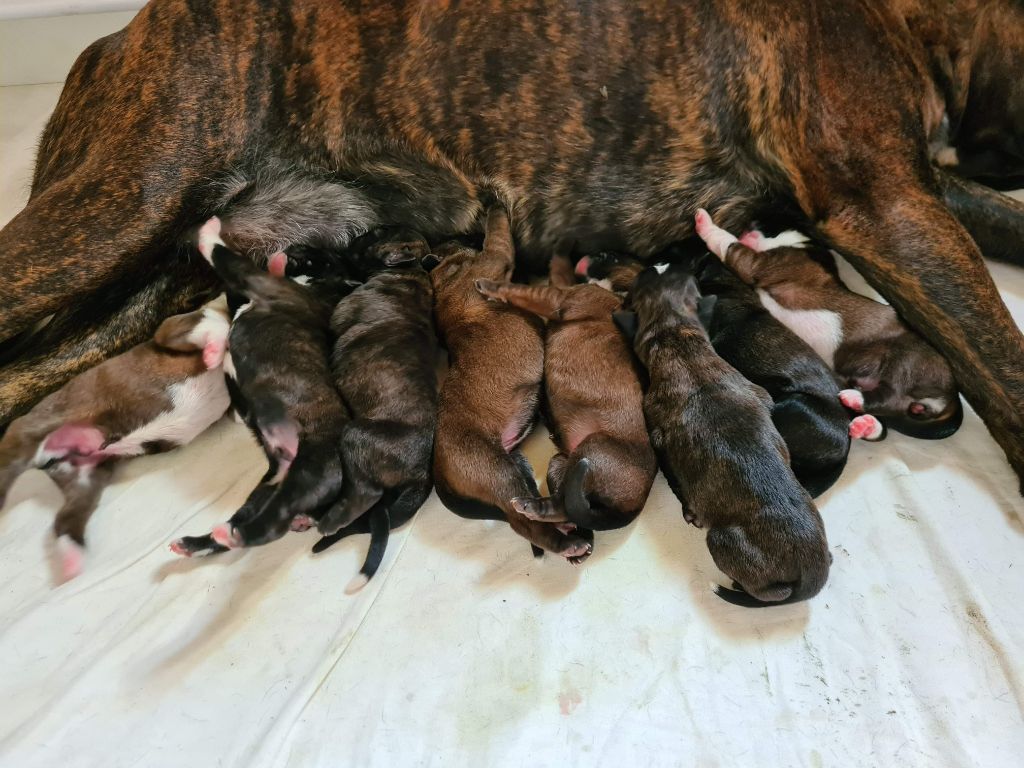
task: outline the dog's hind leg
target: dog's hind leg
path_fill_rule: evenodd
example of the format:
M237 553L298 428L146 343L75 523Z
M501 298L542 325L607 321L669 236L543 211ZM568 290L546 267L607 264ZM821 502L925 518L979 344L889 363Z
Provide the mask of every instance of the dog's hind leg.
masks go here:
M937 170L936 174L946 203L977 244L984 257L1024 267L1024 203L977 183L964 179L942 170Z
M165 268L126 284L111 284L89 295L83 296L54 313L49 322L0 354L0 425L5 424L28 410L40 399L78 373L152 336L158 326L167 316L188 311L215 295L215 281L212 273L201 261L172 258L167 261Z
M885 183L873 186L874 196L852 195L836 202L818 226L831 242L899 312L905 320L945 355L953 369L958 384L1004 451L1018 476L1024 479L1024 339L1001 299L974 242L936 193L909 181L900 184L889 169Z

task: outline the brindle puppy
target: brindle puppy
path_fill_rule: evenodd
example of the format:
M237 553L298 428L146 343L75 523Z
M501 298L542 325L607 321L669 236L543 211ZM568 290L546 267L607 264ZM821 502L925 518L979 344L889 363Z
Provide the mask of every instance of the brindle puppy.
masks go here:
M552 262L550 286L530 286L479 279L476 288L485 296L534 313L547 320L544 356L544 380L547 423L560 450L550 461L547 475L549 498L539 499L530 496L511 500L514 508L529 518L547 522L568 521L587 529L603 530L627 526L642 511L658 467L647 436L642 406L643 394L632 351L612 320L612 313L622 308L622 299L599 285L574 285L571 261L558 255Z
M717 566L736 581L748 595L728 595L739 602L794 602L812 597L825 585L831 559L820 514L791 471L786 446L770 419L771 400L765 390L749 382L715 353L697 317L699 294L694 276L682 266L659 265L640 272L629 295L633 312L617 314L617 322L632 339L638 357L647 370L650 383L644 399L644 410L651 440L663 472L682 504L686 520L708 530L707 545Z
M191 441L227 411L229 401L221 368L229 326L222 299L194 312L169 318L160 325L154 338L79 375L14 422L0 440L0 508L13 481L28 467L40 467L59 485L65 500L53 524L65 580L78 574L82 568L85 529L117 461L139 455L167 451Z
M757 290L762 302L773 316L808 343L833 370L842 385L853 389L841 392L843 403L855 411L872 413L892 428L915 437L938 439L954 433L961 425L963 414L956 383L945 359L900 319L894 308L848 291L834 274L812 259L803 248L776 247L762 253L757 250L761 234L750 232L742 242L716 226L704 210L697 213L697 230L711 250L743 281ZM854 424L853 437L878 437L873 434L859 434ZM864 430L875 429L874 424L863 423Z
M328 360L330 337L328 322L330 307L316 293L262 271L249 259L229 251L219 238L220 222L214 217L199 232L199 248L227 286L230 300L240 304L234 314L225 364L234 405L264 449L270 466L256 490L260 504L253 498L226 523L216 527L210 536L223 548L266 544L286 534L297 515L315 515L339 496L343 475L338 439L348 416L332 381ZM171 546L182 554L211 550L207 537L187 537ZM272 494L262 486L273 486Z
M518 447L529 432L536 415L544 361L543 328L537 317L512 306L488 301L474 287L477 280L507 281L514 266L514 250L507 213L496 205L488 211L484 244L481 252L453 243L436 251L441 261L432 271L437 326L449 353L449 371L441 387L434 460L435 485L442 502L455 513L474 519L507 519L513 530L539 548L565 556L574 563L589 557L593 545L585 531L564 532L553 524L531 520L516 511L511 499L539 496L532 470Z
M425 501L432 487L431 463L437 411L436 336L433 326L432 291L429 277L419 263L428 248L425 239L414 233L405 231L350 255L351 265L366 282L338 303L331 320L331 330L336 339L331 362L335 383L351 418L341 430L340 449L344 464L344 482L340 499L317 523L325 538L313 549L318 552L357 529L371 532L370 550L359 575L345 588L348 594L362 588L377 570L386 548L389 528L406 523Z

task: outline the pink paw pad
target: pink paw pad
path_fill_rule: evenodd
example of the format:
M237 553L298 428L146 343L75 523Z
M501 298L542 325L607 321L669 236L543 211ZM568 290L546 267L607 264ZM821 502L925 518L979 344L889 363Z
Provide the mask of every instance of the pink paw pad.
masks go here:
M293 518L290 524L290 530L297 532L303 532L308 530L314 526L316 522L313 518L305 514L299 514Z
M279 251L270 256L268 263L268 270L270 274L276 277L284 277L286 270L288 258L284 252Z
M238 539L229 523L223 523L214 527L211 532L211 536L215 542L230 549L240 547L241 543Z
M211 370L220 366L223 362L226 349L226 343L222 340L207 342L204 347L202 356L203 362L207 369Z
M44 440L43 449L46 453L56 457L60 457L72 454L79 456L87 456L100 450L106 440L104 433L92 425L68 423L50 433Z
M588 273L590 264L590 260L588 256L583 256L577 263L574 269L575 274L580 277L586 277Z
M67 581L77 576L82 572L84 563L84 549L76 542L67 535L62 535L57 540L57 548L61 565L61 573L63 581Z
M191 557L192 555L191 551L186 547L181 539L176 539L169 544L169 548L171 552L177 555L185 557Z
M857 413L863 413L864 409L864 398L862 393L856 389L846 389L839 392L839 399L843 406Z
M760 251L762 247L764 238L763 233L755 229L747 232L742 235L739 240L740 243L756 251Z
M876 418L868 413L857 417L852 420L850 424L849 431L850 437L854 439L875 440L881 437L884 429L882 423Z

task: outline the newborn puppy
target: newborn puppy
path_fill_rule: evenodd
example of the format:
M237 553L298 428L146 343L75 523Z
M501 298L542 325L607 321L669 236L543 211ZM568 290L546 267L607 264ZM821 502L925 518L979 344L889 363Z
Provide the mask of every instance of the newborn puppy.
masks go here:
M486 300L474 287L477 280L507 281L514 266L514 249L506 211L495 205L488 212L482 253L453 242L433 254L441 259L430 274L435 296L435 314L438 330L449 352L449 370L440 391L434 462L435 482L439 497L447 507L461 516L478 519L506 519L517 533L538 547L578 562L588 556L593 546L586 531L562 531L556 525L528 519L514 508L512 498L535 498L539 495L531 467L518 449L534 422L543 372L543 328L538 318L515 307Z
M633 312L616 314L616 320L633 343L635 352L649 374L649 386L643 402L646 421L658 460L690 523L708 529L707 544L716 564L748 594L720 593L742 604L804 600L816 594L825 584L831 559L820 514L791 471L787 449L770 418L771 401L766 391L751 383L715 353L697 317L699 294L694 276L681 266L658 265L640 272L629 295Z
M812 497L818 497L838 480L845 466L850 446L850 436L880 438L884 433L883 425L870 415L860 415L851 420L839 397L839 388L829 367L813 349L769 313L753 290L717 260L709 256L699 273L699 288L707 296L714 295L714 301L703 306L701 316L715 351L750 381L764 388L773 400L771 418L787 445L794 474Z
M575 264L575 275L589 283L595 283L608 290L620 294L628 292L636 276L644 267L640 262L628 256L615 252L607 251L592 255L585 255Z
M344 482L340 498L319 521L318 528L327 537L313 549L318 552L355 530L371 532L370 551L359 575L345 588L348 594L362 588L377 570L386 548L389 529L406 523L425 501L432 487L431 465L438 397L436 371L437 343L433 325L431 283L419 262L429 249L425 241L416 233L398 232L402 237L392 242L384 240L352 256L351 266L366 282L338 303L331 320L331 330L336 338L332 361L334 381L351 418L341 430L340 444L344 465Z
M333 383L328 360L330 337L328 321L331 306L315 293L260 269L248 258L228 251L219 237L220 222L214 217L199 230L199 249L225 283L230 302L237 305L231 327L225 367L235 409L261 443L270 466L250 500L227 523L217 526L210 535L219 546L231 548L264 544L285 535L297 515L317 515L323 507L335 501L342 486L342 462L339 450L339 437L347 415ZM172 543L172 550L185 556L211 550L208 537L188 537ZM270 272L283 273L284 254L271 257ZM272 493L260 486L273 486Z
M222 297L195 312L168 318L158 329L154 338L79 375L35 406L30 412L12 422L0 441L0 508L13 481L30 466L43 469L59 486L65 499L53 525L64 579L70 579L80 573L84 556L84 530L104 487L109 483L114 463L119 459L170 450L191 441L226 412L229 402L221 367L229 325Z
M952 371L943 357L902 322L893 308L846 290L837 277L799 248L775 247L762 253L755 249L761 236L753 232L742 241L714 225L706 211L700 210L696 218L697 231L712 252L746 283L756 289L764 306L779 320L814 349L836 373L842 386L853 388L842 393L843 403L852 410L871 413L891 427L912 436L933 439L947 437L958 429L964 417ZM878 437L855 433L854 437Z
M643 393L630 347L612 321L612 313L622 308L621 298L597 284L575 285L571 261L558 255L552 261L550 286L531 286L477 279L476 288L485 296L536 314L548 320L544 353L544 374L546 421L560 450L549 463L547 478L550 497L542 499L529 496L512 499L513 508L529 518L548 522L568 521L584 528L602 530L623 527L633 521L643 508L658 467L648 439L642 407Z

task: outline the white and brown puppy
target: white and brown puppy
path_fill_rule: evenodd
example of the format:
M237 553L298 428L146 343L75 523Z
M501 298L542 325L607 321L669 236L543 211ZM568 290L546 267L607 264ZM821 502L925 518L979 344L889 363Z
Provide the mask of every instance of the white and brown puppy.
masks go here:
M72 578L81 571L84 555L84 530L117 460L170 450L191 441L224 414L230 403L221 368L229 326L225 301L221 298L196 311L166 319L152 339L81 374L12 423L0 442L0 507L13 481L28 468L41 468L59 485L65 500L53 524L64 579Z
M849 388L840 393L842 402L852 410L876 415L888 426L911 436L929 439L945 438L957 430L962 422L962 409L956 384L947 361L921 337L912 331L891 307L847 290L835 274L813 258L814 250L766 241L756 232L739 239L715 225L703 208L696 214L696 230L711 251L746 283L754 288L770 313L809 345L826 361L836 374L840 386ZM871 439L877 435L852 432L851 436Z

